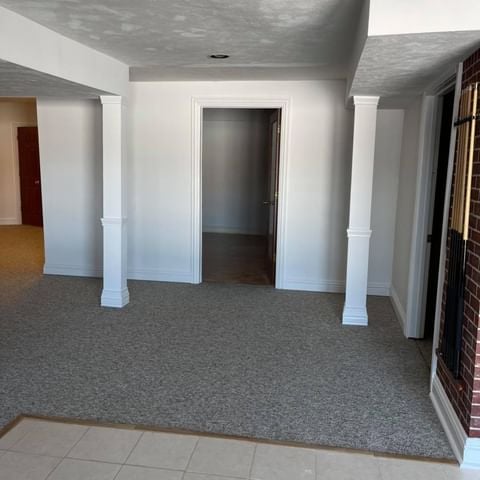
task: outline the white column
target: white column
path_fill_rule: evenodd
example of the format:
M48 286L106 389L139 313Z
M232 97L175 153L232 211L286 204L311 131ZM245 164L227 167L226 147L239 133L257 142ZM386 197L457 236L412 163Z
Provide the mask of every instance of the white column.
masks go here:
M100 96L103 110L103 216L102 220L104 241L103 250L103 289L101 299L101 306L121 308L129 302L129 294L127 286L126 198L125 185L126 155L126 108L123 97L118 96Z
M346 287L345 304L343 314L343 324L354 325L368 325L368 318L366 306L368 276L369 248L371 232L370 228L375 142L377 110L379 97L363 96L354 96L355 109L351 183L349 227L347 231L348 243Z

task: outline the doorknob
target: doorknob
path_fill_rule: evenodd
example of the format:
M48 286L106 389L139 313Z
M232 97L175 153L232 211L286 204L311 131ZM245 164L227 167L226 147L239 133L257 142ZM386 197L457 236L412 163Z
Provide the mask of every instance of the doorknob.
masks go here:
M272 205L275 203L272 201L263 201L263 205Z
M40 183L40 180L35 180L34 184L37 185L41 184Z

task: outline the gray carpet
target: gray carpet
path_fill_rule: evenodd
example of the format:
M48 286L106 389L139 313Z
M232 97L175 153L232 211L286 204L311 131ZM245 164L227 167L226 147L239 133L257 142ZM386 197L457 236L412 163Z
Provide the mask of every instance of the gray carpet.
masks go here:
M0 229L0 248L4 253L0 260L0 427L21 413L71 417L111 422L129 423L315 444L368 449L373 451L452 458L452 452L428 397L428 370L415 343L403 338L388 299L376 297L369 298L370 324L368 328L342 327L340 322L343 299L342 295L279 291L266 287L212 284L198 286L149 282L129 282L132 302L122 311L97 307L101 286L100 280L63 277L41 277L38 272L38 260L42 256L37 233L28 229Z

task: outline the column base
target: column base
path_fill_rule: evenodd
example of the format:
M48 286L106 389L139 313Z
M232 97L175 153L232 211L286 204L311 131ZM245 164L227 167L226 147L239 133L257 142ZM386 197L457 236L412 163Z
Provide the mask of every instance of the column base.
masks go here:
M119 291L115 290L103 290L101 297L101 306L104 307L122 308L129 303L129 294L128 287L124 289Z
M367 312L366 307L359 307L349 306L345 305L343 310L342 325L368 326L368 316Z

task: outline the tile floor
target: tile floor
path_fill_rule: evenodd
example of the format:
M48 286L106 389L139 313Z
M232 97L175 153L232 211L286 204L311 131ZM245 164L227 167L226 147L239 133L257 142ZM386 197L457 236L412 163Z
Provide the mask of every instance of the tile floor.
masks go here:
M350 453L345 451L307 449L212 437L153 432L129 429L71 424L25 418L0 439L0 480L241 480L431 480L480 479L480 472L460 470L456 465L375 456L371 454Z

